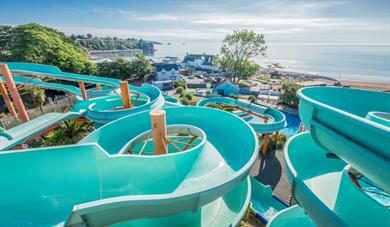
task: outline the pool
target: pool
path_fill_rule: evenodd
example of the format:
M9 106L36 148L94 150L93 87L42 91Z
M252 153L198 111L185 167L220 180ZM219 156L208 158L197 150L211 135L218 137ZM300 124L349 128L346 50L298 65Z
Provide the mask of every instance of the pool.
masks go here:
M282 112L285 114L287 123L287 126L283 129L280 132L286 135L287 138L289 138L298 133L299 131L299 126L301 121L298 115L293 114L285 112Z

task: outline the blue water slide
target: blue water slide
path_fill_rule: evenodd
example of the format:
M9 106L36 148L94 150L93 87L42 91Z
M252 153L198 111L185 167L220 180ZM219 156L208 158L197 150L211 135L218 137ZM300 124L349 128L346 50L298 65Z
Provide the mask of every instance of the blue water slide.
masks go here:
M113 224L132 226L153 226L157 224L169 226L222 226L237 225L240 221L249 205L251 190L251 183L247 176L258 156L258 139L252 128L244 121L238 117L216 109L193 107L171 107L166 109L167 130L188 130L188 135L196 135L197 143L186 151L177 151L171 147L166 155L153 155L122 152L134 148L140 140L150 133L151 126L149 111L133 114L111 122L93 132L75 145L0 152L0 178L2 182L0 188L0 226L35 226L76 225L105 226ZM236 130L223 130L227 123Z
M266 107L251 103L245 103L231 98L221 97L215 97L209 98L203 100L198 103L198 106L205 106L209 103L221 104L231 106L236 106L243 109L263 116L268 118L267 124L262 120L255 117L251 116L244 112L236 111L231 112L242 117L253 127L256 132L261 133L270 133L279 131L284 128L287 124L285 115L280 111L273 108Z

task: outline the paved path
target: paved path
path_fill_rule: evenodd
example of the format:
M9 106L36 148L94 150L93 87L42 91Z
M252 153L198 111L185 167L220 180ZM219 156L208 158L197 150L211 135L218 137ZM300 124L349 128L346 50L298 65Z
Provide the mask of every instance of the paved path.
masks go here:
M260 154L258 159L252 169L250 174L262 183L266 185L270 185L272 188L274 194L281 198L288 203L290 198L291 193L290 190L290 186L288 182L285 170L285 164L283 150L277 150L275 151L271 151L264 157Z

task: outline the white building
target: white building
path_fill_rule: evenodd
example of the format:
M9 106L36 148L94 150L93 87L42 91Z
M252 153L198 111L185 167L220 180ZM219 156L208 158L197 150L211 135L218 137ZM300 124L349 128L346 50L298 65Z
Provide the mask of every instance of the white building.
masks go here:
M198 71L209 72L207 73L215 72L219 71L219 68L213 65L213 63L214 55L198 54L187 54L184 58L182 64L183 67L188 67L193 68Z
M163 81L172 80L172 81L180 79L179 68L177 64L154 64L155 69L156 73L156 80L159 81Z

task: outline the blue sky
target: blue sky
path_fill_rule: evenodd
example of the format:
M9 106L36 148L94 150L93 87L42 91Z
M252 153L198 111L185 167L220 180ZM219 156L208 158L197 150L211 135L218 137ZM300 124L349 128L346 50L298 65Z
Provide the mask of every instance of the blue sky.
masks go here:
M201 42L220 41L225 35L235 29L250 29L265 35L268 43L331 43L354 44L390 44L390 9L389 0L375 0L371 1L359 0L300 1L282 0L276 1L235 0L186 1L172 0L118 0L114 1L88 0L33 0L26 1L12 0L0 0L0 23L13 25L34 22L50 26L69 34L84 34L89 33L99 36L133 37L171 42L180 41L196 41Z

